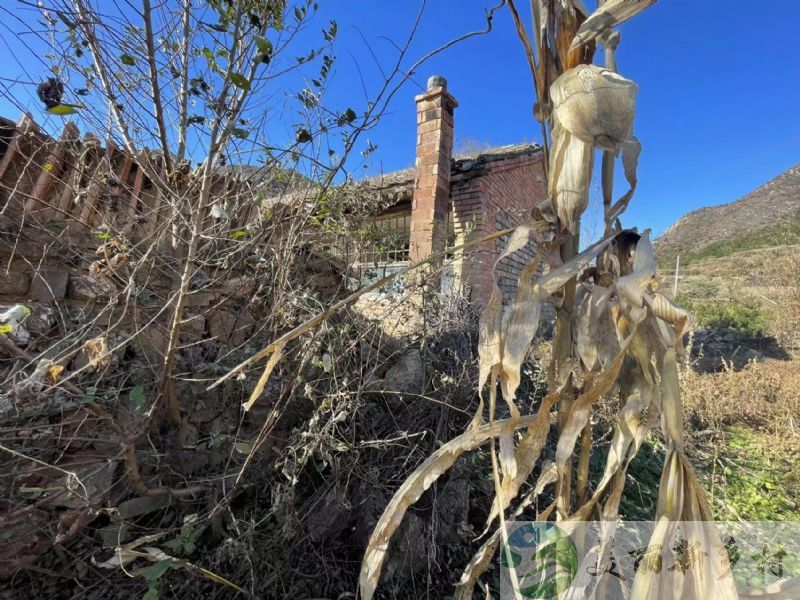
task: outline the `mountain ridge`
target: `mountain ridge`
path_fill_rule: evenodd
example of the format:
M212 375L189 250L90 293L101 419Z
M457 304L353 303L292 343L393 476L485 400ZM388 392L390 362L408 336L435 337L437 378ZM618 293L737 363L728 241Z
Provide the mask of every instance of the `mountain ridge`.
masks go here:
M774 229L778 230L800 218L800 164L797 164L740 198L729 203L699 208L688 213L679 219L654 241L654 249L660 261L672 260L678 255L693 255L717 245L728 243Z

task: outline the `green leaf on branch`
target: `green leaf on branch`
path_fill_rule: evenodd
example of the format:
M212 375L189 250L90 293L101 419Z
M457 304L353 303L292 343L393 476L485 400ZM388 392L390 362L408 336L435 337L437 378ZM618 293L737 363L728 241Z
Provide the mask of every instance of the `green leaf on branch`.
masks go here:
M150 586L141 600L159 600L159 596L157 588L158 587Z
M147 580L152 582L158 579L166 573L170 569L172 561L171 559L166 559L161 561L160 561L147 569L144 575Z
M239 442L234 444L234 449L239 453L244 455L248 455L252 450L252 444L245 442Z
M242 139L247 139L249 135L250 131L237 127L233 127L230 131L231 135L237 138Z
M137 385L130 390L129 394L129 398L134 405L137 411L141 411L143 408L146 400L145 393L143 386Z
M267 56L271 57L273 51L273 47L271 42L267 39L263 37L257 36L255 38L255 42L258 52Z
M47 109L47 112L51 114L60 116L64 116L77 113L78 105L62 104L57 105Z
M126 53L123 53L120 57L120 61L124 64L130 66L132 66L136 64L136 60L133 56Z
M219 23L215 24L207 23L208 22L203 22L202 24L211 29L218 32L223 33L227 32L227 27L224 25Z
M243 75L239 73L232 73L230 77L232 83L237 87L246 91L250 90L251 82Z

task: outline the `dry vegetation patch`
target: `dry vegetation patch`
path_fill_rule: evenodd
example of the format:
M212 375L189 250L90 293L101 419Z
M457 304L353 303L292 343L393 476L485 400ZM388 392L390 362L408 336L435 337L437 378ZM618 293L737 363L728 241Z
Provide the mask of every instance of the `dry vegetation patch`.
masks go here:
M776 444L794 447L800 445L800 362L796 360L788 361L769 360L762 362L752 362L740 371L728 370L723 372L702 374L689 370L683 374L684 408L686 417L695 429L710 427L719 428L738 424L775 435Z

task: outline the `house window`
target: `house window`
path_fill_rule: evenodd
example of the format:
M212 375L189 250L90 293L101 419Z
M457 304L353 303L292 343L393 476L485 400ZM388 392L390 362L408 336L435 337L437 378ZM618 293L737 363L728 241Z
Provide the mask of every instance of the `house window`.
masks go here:
M356 251L357 260L354 265L356 277L348 286L354 289L367 286L388 275L403 269L409 260L411 215L410 210L393 212L376 217L367 229L361 248ZM379 293L401 293L406 285L403 277L392 280L387 286L375 291Z
M407 262L409 258L411 217L411 212L385 214L376 218L370 232L370 240L360 257L359 263L376 265L390 263Z

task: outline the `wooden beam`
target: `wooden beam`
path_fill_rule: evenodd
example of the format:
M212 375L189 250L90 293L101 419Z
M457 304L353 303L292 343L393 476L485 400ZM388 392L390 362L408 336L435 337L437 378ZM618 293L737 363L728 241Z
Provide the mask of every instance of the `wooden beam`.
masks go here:
M92 225L96 224L97 205L101 192L106 185L105 180L111 172L111 156L115 149L113 143L109 139L107 146L103 155L92 175L87 187L87 194L80 215L80 221Z
M68 122L64 128L56 147L48 156L39 176L36 181L32 192L26 201L24 207L26 213L31 212L37 208L37 205L42 203L45 197L59 172L64 164L65 158L69 151L71 143L79 138L79 130L72 122ZM49 212L45 207L45 212Z
M3 157L0 163L0 180L1 182L13 161L19 149L21 136L25 135L34 125L33 120L30 114L26 112L18 121L14 132Z
M154 195L154 201L152 206L150 207L148 221L144 227L145 235L149 237L154 235L158 225L162 219L161 218L163 199L163 195L158 184L153 181ZM157 157L159 173L158 174L163 178L164 174L164 165L161 157Z
M124 233L129 236L137 226L139 217L137 213L138 206L142 188L144 183L144 171L141 166L137 164L137 168L134 180L132 191L128 203L128 208Z

